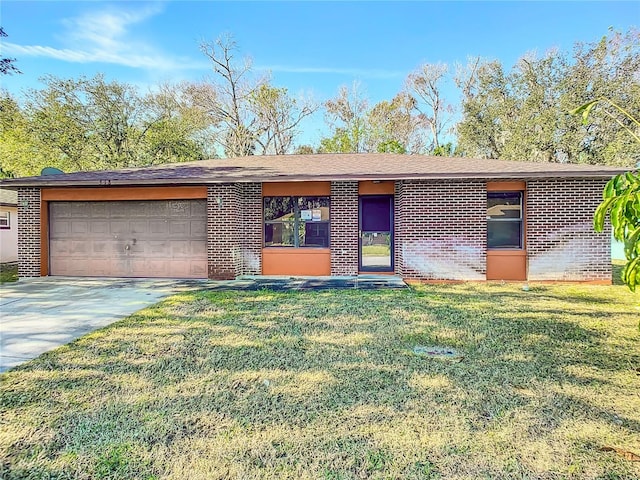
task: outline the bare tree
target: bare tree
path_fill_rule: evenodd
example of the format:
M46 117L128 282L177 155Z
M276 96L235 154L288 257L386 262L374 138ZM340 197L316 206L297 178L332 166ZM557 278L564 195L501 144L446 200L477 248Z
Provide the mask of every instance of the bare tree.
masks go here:
M22 73L15 65L16 59L12 58L0 57L0 74L5 75L10 75L16 73ZM6 37L8 36L2 27L0 27L0 38Z
M316 111L318 106L308 99L297 99L290 96L285 88L272 87L267 77L256 77L252 71L251 60L246 58L239 62L234 59L237 52L237 45L230 36L220 38L214 42L205 42L201 44L201 50L210 61L215 75L207 82L193 83L188 85L185 90L194 105L209 117L213 141L226 156L243 156L257 154L271 154L282 155L290 152L302 120Z
M209 83L193 84L190 90L195 103L206 111L210 118L214 127L217 131L216 140L221 146L226 156L242 156L254 154L257 134L257 119L251 114L250 99L265 81L251 76L251 60L246 58L239 64L234 61L234 56L237 50L237 45L231 36L218 38L215 42L203 42L200 47L203 54L209 58L215 75Z
M442 91L442 86L446 78L448 71L448 65L440 63L434 64L424 63L411 73L408 76L405 83L405 89L416 97L416 109L423 115L429 126L431 133L431 150L433 151L440 148L441 143L441 137L446 131L447 126L451 121L454 113L453 106L445 101Z

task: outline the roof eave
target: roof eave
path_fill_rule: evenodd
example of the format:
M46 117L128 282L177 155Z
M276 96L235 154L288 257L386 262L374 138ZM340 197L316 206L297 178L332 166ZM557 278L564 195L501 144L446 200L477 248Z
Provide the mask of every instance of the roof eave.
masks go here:
M401 180L460 180L483 179L494 179L563 178L609 178L622 172L617 170L604 170L600 171L570 171L548 172L485 172L463 173L403 174L369 174L347 175L286 175L198 178L161 178L139 179L110 179L107 186L104 179L78 180L69 179L43 180L41 176L22 179L8 179L2 181L2 188L13 190L18 188L31 187L49 188L54 187L91 187L147 185L163 186L180 185L200 185L226 183L255 183L321 181L332 181Z

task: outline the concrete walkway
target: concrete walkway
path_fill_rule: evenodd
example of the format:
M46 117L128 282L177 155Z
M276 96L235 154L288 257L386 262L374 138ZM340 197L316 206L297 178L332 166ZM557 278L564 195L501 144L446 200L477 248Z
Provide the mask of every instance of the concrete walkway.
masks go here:
M60 277L44 277L0 285L0 372L4 371L78 338L94 330L108 325L177 292L206 286L207 281L150 279L105 279L99 278L87 279Z
M223 281L211 281L203 286L208 290L221 291L251 291L265 289L280 291L318 290L329 289L369 289L392 288L407 288L406 283L399 277L392 275L370 275L347 276L320 277L306 276L242 276L235 280Z

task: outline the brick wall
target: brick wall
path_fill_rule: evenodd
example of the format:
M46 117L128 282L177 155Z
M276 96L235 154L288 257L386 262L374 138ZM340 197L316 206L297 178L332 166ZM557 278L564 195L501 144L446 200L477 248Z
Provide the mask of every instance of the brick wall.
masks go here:
M242 203L241 214L242 220L241 224L242 230L240 242L242 261L242 269L241 274L248 275L261 275L263 226L262 187L262 183L249 183L241 185L242 191Z
M394 215L393 217L394 223L393 227L394 231L394 250L393 254L394 258L394 273L397 275L402 276L403 268L403 259L401 253L404 237L400 232L406 233L400 221L401 216L400 214L402 205L401 204L401 200L406 197L403 197L403 181L395 181L394 202Z
M242 273L242 258L240 241L242 188L240 184L212 184L207 190L207 227L208 279L233 279Z
M41 207L40 188L20 188L18 191L18 212L17 216L18 224L18 274L20 278L31 277L40 277L40 272L41 249L40 240L40 209Z
M331 217L330 236L331 258L331 275L354 275L358 273L359 225L358 220L359 214L358 191L358 181L331 182Z
M526 199L526 207L528 266L528 280L552 280L611 281L610 245L610 227L608 221L604 233L594 233L592 225L593 214L601 199L605 180L583 179L540 179L528 181Z
M486 181L420 181L406 180L398 183L396 189L396 272L406 278L428 280L484 280L486 276Z

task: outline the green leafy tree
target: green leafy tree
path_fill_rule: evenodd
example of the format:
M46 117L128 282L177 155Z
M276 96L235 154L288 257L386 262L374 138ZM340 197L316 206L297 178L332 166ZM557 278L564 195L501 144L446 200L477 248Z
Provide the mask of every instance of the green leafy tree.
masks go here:
M363 94L361 85L355 81L351 87L341 86L336 97L325 102L325 120L332 132L331 136L321 139L319 150L324 153L360 153L367 152L367 144L368 126L366 117L368 110L369 101Z
M640 36L635 29L624 34L613 31L596 43L576 44L571 54L555 50L550 51L541 57L531 54L523 56L509 72L498 61L489 62L474 58L467 68L458 72L457 83L462 92L462 120L457 124L458 147L467 156L525 161L602 164L632 166L640 157L640 145L630 139L623 128L632 122L624 117L620 123L611 122L602 105L592 110L592 121L585 125L568 112L575 106L583 104L594 98L606 97L633 110L640 110Z
M390 101L381 101L369 109L369 100L363 94L359 84L355 82L351 88L342 85L336 97L325 102L325 119L332 132L331 136L321 139L319 151L326 153L363 153L382 152L405 153L423 153L426 135L426 123L422 115L416 113L414 97L405 92L401 92Z
M290 96L286 88L278 88L263 83L250 95L250 105L257 122L257 133L256 142L263 154L285 155L291 151L294 139L299 133L299 128L302 120L317 111L318 106L309 99L301 98L296 99Z
M604 228L605 221L608 214L612 225L614 238L624 243L624 249L627 262L622 272L622 279L633 292L640 281L640 174L628 172L616 176L608 181L603 192L603 201L598 207L594 215L594 229L600 233ZM583 123L587 124L589 115L598 104L604 104L614 108L622 117L631 121L636 131L622 124L624 128L636 142L640 144L640 136L636 132L640 131L640 121L616 103L606 98L600 98L587 103L572 111L573 114L582 114ZM616 122L621 122L621 117L614 112L608 111L611 119Z
M180 88L168 85L162 86L156 92L140 95L136 88L126 83L108 82L100 74L92 78L64 79L51 76L44 79L45 87L26 92L24 106L7 94L0 96L0 166L3 175L21 176L38 175L43 167L56 167L66 172L143 166L200 159L207 157L204 134L207 125L202 116L188 105Z

